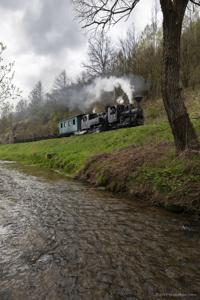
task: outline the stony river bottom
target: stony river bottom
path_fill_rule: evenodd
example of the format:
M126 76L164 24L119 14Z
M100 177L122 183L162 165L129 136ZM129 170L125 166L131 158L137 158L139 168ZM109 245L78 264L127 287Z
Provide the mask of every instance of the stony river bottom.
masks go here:
M16 164L5 162L0 162L0 300L82 300L109 300L188 299L200 300L200 222L193 216L176 215L158 208L148 207L145 202L124 199L65 178L55 173L39 170L35 167L23 167Z

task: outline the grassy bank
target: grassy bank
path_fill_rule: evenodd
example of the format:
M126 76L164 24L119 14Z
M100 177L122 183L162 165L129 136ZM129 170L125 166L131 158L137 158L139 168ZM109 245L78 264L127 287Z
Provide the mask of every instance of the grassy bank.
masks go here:
M136 196L140 198L151 200L154 204L196 212L200 212L200 202L199 198L200 190L200 155L184 155L177 157L174 150L172 137L167 123L162 123L156 123L134 128L130 128L96 134L90 134L82 136L73 136L68 138L54 139L21 144L0 145L0 159L19 161L28 164L36 164L47 168L58 169L70 175L89 182L97 186L103 186L107 189L113 192L121 192ZM198 134L200 134L200 121L196 120L195 124Z
M177 212L187 211L193 213L200 213L200 154L185 153L177 158L174 149L173 144L168 142L162 142L159 144L152 143L144 146L132 146L110 153L98 155L90 159L76 177L97 186L103 186L110 191L120 193L124 193L135 198L146 200L152 204L165 207L170 210Z
M149 125L133 128L122 129L113 131L105 132L98 134L91 134L80 136L74 136L66 138L61 138L28 143L18 144L0 145L0 159L20 161L31 164L36 164L50 168L58 169L62 170L70 175L74 175L85 165L86 161L94 155L105 153L109 153L131 145L140 145L149 144L153 139L156 144L162 141L169 141L172 139L167 123L163 123L158 125Z

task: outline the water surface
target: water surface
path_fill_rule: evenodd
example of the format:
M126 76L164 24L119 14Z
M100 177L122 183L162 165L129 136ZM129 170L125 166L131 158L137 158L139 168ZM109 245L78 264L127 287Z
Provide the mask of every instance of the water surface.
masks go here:
M141 203L117 198L109 194L67 179L55 173L39 170L34 167L21 167L19 165L0 162L0 300L38 300L42 299L51 300L102 300L121 299L125 300L172 299L200 299L200 224L191 217L178 215L156 208L147 207L145 202Z

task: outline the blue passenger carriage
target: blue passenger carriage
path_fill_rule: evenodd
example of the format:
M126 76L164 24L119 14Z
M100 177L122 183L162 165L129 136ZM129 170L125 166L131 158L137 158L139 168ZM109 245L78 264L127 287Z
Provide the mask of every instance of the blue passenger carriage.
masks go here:
M77 115L79 116L70 117L72 118L65 119L59 122L58 126L59 132L59 136L68 136L77 132L81 131L81 123L82 115Z

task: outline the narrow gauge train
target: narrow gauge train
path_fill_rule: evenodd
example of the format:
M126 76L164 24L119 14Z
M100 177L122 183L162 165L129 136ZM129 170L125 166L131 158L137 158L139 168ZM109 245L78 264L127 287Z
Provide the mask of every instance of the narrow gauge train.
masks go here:
M58 125L58 134L54 134L45 136L35 136L24 138L19 138L13 135L13 143L17 143L30 142L47 139L68 136L75 134L77 135L82 134L88 133L105 131L115 129L127 127L132 127L142 125L144 124L144 120L143 111L140 105L140 101L142 100L142 96L135 97L136 107L131 104L125 105L123 104L110 106L106 107L105 112L88 114L83 114L79 115L60 121Z
M144 124L144 120L143 111L140 105L141 99L142 101L142 96L136 96L135 99L137 105L135 107L131 104L126 105L122 104L110 106L106 107L106 112L87 114L83 114L72 117L65 120L60 121L58 125L59 133L60 138L64 136L69 136L73 134L81 134L88 133L105 131L115 129L127 127L132 127L142 125Z

